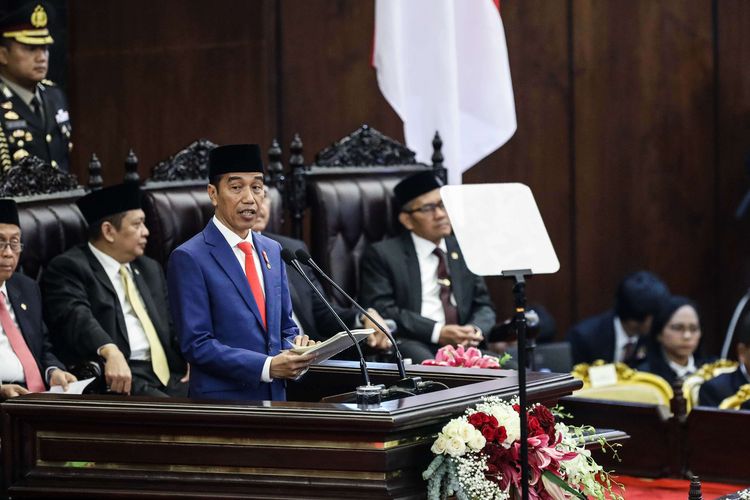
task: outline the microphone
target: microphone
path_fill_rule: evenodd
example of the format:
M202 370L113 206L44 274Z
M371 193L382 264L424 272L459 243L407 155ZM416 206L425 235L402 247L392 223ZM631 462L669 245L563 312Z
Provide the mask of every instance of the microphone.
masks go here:
M396 385L410 391L421 392L426 386L431 384L423 382L420 377L407 377L405 370L403 358L395 340L390 331L374 319L367 310L366 310L346 292L315 263L310 255L302 249L298 249L295 254L298 260L312 268L338 291L348 300L364 315L374 323L379 329L385 333L391 342L396 356L398 370L400 378Z
M353 334L333 308L329 302L312 282L301 267L300 263L289 249L284 248L281 252L281 256L285 263L295 269L323 302L350 338L357 351L360 362L360 368L365 385L357 388L357 400L358 404L365 405L379 404L381 399L381 392L384 387L383 385L373 386L370 381L369 374L364 356L358 343Z

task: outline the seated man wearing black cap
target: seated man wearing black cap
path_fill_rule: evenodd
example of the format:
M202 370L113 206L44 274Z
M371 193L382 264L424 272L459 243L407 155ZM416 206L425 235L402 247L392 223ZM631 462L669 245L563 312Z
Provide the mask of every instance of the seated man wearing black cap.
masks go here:
M112 392L148 396L185 396L186 384L179 379L185 374L186 367L176 348L176 341L169 319L166 284L162 270L157 262L143 255L148 234L141 205L141 191L136 183L126 183L94 191L78 200L77 204L89 225L89 242L69 250L53 259L44 274L42 283L44 293L45 317L53 333L53 342L59 347L61 357L70 365L103 358L105 379Z
M464 261L442 201L439 189L443 184L431 172L420 172L404 179L393 190L400 209L399 220L409 231L398 237L374 244L364 252L360 265L360 295L363 303L375 308L385 316L396 320L401 353L416 363L433 358L439 347L445 345L477 346L495 322L495 312L483 279L469 271Z
M64 366L52 352L47 329L41 316L42 304L40 291L35 281L20 273L15 272L23 246L21 242L21 232L16 204L12 199L0 199L0 401L8 398L33 392L42 392L46 390L45 380L49 386L60 385L67 389L68 383L76 381L74 376L66 371Z
M285 400L285 379L296 378L305 371L313 360L313 355L299 355L287 350L294 345L308 345L308 336L298 336L298 329L293 320L285 264L280 257L280 244L250 230L257 224L259 207L264 197L264 169L259 145L222 145L209 152L209 177L208 194L215 209L215 214L203 231L174 250L169 259L168 276L170 301L182 351L191 366L189 397L240 400Z
M44 2L29 2L2 17L0 21L0 131L4 137L0 137L0 166L5 170L25 157L33 155L67 172L69 168L69 152L72 148L70 119L66 100L63 91L52 82L46 79L49 57L48 46L54 42L48 30L49 7Z

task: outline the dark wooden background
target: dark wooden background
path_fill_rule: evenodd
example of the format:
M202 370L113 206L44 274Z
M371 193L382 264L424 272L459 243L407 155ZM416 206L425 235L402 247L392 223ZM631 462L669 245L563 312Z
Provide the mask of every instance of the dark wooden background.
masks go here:
M503 0L502 7L518 112L518 131L506 146L481 162L465 176L465 182L519 181L531 185L560 259L561 269L556 275L535 277L528 287L530 301L546 304L558 322L559 336L576 320L609 307L616 282L627 272L645 267L659 273L675 291L699 301L709 346L718 347L734 303L750 284L750 220L736 221L732 214L750 184L742 162L750 147L750 46L750 3L745 0ZM133 147L141 161L141 176L147 176L152 166L201 136L219 143L247 141L268 144L276 136L286 148L296 131L302 135L308 160L323 147L365 123L403 141L400 121L379 93L370 60L374 15L373 0L128 0L78 0L68 4L69 60L68 85L75 128L74 169L81 175L93 151L102 159L106 183L118 181L128 148ZM492 279L490 285L501 316L510 314L510 284Z

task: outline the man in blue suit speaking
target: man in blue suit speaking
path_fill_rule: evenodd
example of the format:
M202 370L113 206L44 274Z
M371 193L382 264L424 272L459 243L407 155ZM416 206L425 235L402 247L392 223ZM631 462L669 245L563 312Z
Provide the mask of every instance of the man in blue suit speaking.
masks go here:
M264 196L264 170L259 145L229 145L216 148L209 153L209 177L208 194L215 209L215 214L203 231L177 248L170 257L168 268L169 298L182 352L191 366L189 394L195 398L245 400L285 400L285 379L295 378L305 371L313 360L312 355L297 355L286 349L293 345L307 345L307 338L298 336L298 329L292 319L292 308L285 267L278 243L250 230L257 222L259 208Z

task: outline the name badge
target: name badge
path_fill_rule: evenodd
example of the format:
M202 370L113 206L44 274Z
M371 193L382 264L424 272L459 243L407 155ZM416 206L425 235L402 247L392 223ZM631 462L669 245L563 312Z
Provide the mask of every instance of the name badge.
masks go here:
M614 364L610 364L612 363L599 366L593 366L589 368L589 380L592 388L611 386L617 384L617 372Z
M56 122L59 124L61 124L69 121L69 114L67 110L59 109L58 110L55 116Z

